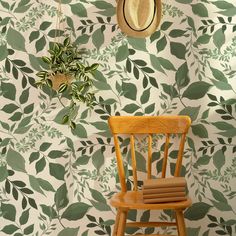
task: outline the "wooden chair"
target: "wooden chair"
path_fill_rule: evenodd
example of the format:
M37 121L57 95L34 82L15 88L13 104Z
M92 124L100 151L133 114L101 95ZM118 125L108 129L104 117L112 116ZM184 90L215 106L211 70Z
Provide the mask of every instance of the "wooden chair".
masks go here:
M180 176L185 139L187 133L191 123L190 117L184 116L135 116L113 116L109 118L108 122L114 138L119 178L121 186L121 192L117 193L112 197L110 202L113 207L117 208L117 214L112 236L124 236L126 226L127 227L148 227L171 226L177 226L178 236L186 236L186 231L183 213L183 210L191 205L191 200L189 197L186 201L151 204L147 204L143 203L142 195L138 188L137 168L135 154L135 140L134 135L139 134L147 134L148 138L148 147L147 170L147 178L150 179L152 175L151 171L152 155L152 138L153 134L164 134L166 138L164 150L164 154L162 168L162 178L165 178L166 174L169 142L170 142L170 134L180 134L181 138L180 141L178 154L176 162L174 176L176 177ZM169 209L174 210L175 214L176 222L136 222L126 223L128 211L132 209L158 210ZM130 134L130 139L132 166L134 190L132 191L127 191L125 172L120 147L118 136L120 134ZM151 235L162 236L158 234L138 234L141 235Z

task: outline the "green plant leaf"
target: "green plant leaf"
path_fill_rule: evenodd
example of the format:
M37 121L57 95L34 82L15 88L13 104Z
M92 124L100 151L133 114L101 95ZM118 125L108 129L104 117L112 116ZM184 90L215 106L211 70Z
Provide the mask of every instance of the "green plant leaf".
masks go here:
M43 205L40 205L42 209L42 212L51 219L55 219L57 217L57 213L53 207L45 205L41 204Z
M43 31L47 29L51 26L52 22L51 22L46 21L42 22L39 28L41 29L39 30L43 30Z
M30 225L24 229L24 235L28 235L33 233L34 229L34 224Z
M80 137L81 138L87 138L87 132L83 125L82 125L78 123L78 125L77 123L75 129L72 130L72 133L76 136Z
M199 3L195 4L191 4L192 10L195 15L197 15L201 17L208 17L208 10L204 4L202 3Z
M3 93L3 97L4 97L13 101L15 101L16 92L16 88L14 84L10 83L7 83L1 82L1 89Z
M14 29L10 27L9 28L7 32L7 42L13 49L21 51L26 51L25 44L25 38L22 36L23 35Z
M29 97L29 88L27 88L27 89L23 91L19 99L20 103L23 104L27 102Z
M125 45L121 45L118 49L117 53L116 54L116 62L120 62L126 59L129 55L128 45L126 43Z
M217 200L219 202L227 203L228 202L223 193L217 190L210 187L210 189L215 200Z
M94 189L90 188L89 190L90 190L92 196L95 201L100 202L106 204L106 200L101 192L98 191Z
M59 158L64 157L62 156L66 153L65 152L57 150L53 150L49 152L48 156L53 159Z
M7 167L3 165L1 166L0 167L0 182L3 182L8 176L8 174Z
M189 75L189 71L188 67L187 62L186 62L182 64L178 69L176 73L175 78L178 88L181 89L185 87L189 84L190 80Z
M193 203L193 205L185 211L185 215L184 213L186 219L193 221L203 219L211 208L212 208L212 206L206 203L202 202L197 202L199 203Z
M39 178L37 178L39 182L40 187L45 190L48 191L55 192L55 191L52 185L46 180Z
M123 110L128 113L131 114L135 112L141 108L137 105L132 103L133 104L129 104L124 107Z
M230 9L234 8L234 5L233 4L226 1L221 1L219 0L211 3L214 4L217 8L222 9Z
M23 225L27 223L29 218L29 210L31 209L26 209L28 210L23 211L19 219L20 224Z
M19 229L18 227L12 224L4 226L4 228L0 231L6 234L11 235Z
M66 184L65 183L61 185L57 190L55 194L54 199L57 209L60 210L63 208L64 208L68 205L69 201L68 196L68 192Z
M205 44L209 43L210 39L211 39L211 35L205 34L203 36L202 34L199 38L198 36L197 42L201 44Z
M104 34L102 30L101 29L100 27L99 29L98 29L93 33L92 37L92 41L95 46L97 49L98 51L103 44L104 42Z
M190 84L184 92L183 95L183 97L185 97L191 100L196 100L201 98L205 96L209 89L212 85L208 83L201 81L197 81L199 82L194 82Z
M208 132L204 125L200 124L198 124L190 126L192 127L192 130L193 134L201 138L208 138Z
M235 16L236 12L236 7L231 7L233 8L225 9L227 10L216 12L220 14L221 14L225 16L231 17Z
M186 46L181 43L174 42L170 42L170 44L171 54L175 56L180 59L185 59L186 50Z
M30 185L32 188L34 190L44 195L44 193L41 188L39 182L37 178L31 175L29 175L29 179Z
M96 151L92 156L92 162L94 166L97 170L99 172L101 167L104 165L105 161L104 155L101 151L100 149Z
M59 232L58 236L78 236L78 234L79 228L67 228L63 229L63 230Z
M6 204L2 202L1 205L1 209L3 218L14 222L16 218L16 209L14 205L10 204Z
M44 35L38 40L37 40L35 45L36 49L37 52L41 51L45 48L46 44L46 40Z
M87 11L83 4L81 3L75 3L77 4L72 4L70 5L72 13L75 15L77 15L79 17L87 17Z
M128 37L127 36L128 42L131 46L133 48L137 50L147 52L146 45L146 39L142 38L138 38Z
M200 106L196 107L186 107L181 111L180 111L179 115L185 115L190 116L190 117L192 121L192 122L196 120L198 116L200 110Z
M213 37L213 41L215 45L218 49L222 49L221 48L225 43L225 35L222 29L221 28L219 29L214 33Z
M25 160L21 154L10 148L7 153L6 159L7 163L13 170L17 171L24 172L26 173L25 164Z
M70 221L76 221L83 218L88 211L91 207L91 206L85 203L79 202L78 203L74 203L72 204L63 212L62 217L62 218L66 219Z
M0 61L3 61L6 57L7 59L8 53L7 46L5 45L0 45L0 53L1 51L0 56Z
M125 97L135 101L137 96L137 89L135 85L131 83L127 83L123 82L122 85L122 90L124 91L124 95Z
M49 167L50 175L54 177L59 180L64 180L65 170L64 166L61 165L56 163L49 163Z
M214 153L213 158L213 162L214 166L218 169L219 172L224 165L225 163L225 156L222 150L221 149L219 150L218 151Z
M20 108L16 105L12 103L5 105L1 110L5 112L10 114L11 113L12 113L18 109Z

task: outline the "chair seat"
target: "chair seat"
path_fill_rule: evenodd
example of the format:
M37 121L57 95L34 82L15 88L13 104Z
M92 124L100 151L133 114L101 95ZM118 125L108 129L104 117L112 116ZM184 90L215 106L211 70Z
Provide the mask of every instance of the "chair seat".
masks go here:
M190 198L187 198L187 200L175 202L161 203L148 204L143 202L143 198L142 193L141 191L129 191L125 192L121 192L114 194L110 201L111 205L116 208L138 209L148 209L152 210L171 209L184 209L190 206L191 206L192 202Z

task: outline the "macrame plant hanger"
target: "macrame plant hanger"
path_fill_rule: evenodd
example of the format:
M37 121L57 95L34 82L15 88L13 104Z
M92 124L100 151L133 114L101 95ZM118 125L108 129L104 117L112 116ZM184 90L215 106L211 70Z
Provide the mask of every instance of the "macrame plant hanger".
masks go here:
M55 47L57 43L62 43L61 35L62 29L62 27L65 28L64 21L62 23L62 18L63 14L62 9L62 5L61 0L59 0L58 3L57 15L55 31L54 38L53 47ZM62 83L70 83L71 79L68 75L63 75L65 74L56 73L58 74L54 75L51 76L52 86L54 90L58 91L59 88Z

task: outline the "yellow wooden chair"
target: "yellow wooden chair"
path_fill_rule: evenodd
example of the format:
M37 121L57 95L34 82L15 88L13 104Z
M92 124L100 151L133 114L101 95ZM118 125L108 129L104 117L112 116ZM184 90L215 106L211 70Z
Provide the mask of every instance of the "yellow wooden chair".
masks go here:
M152 138L153 134L164 134L166 138L164 150L164 153L162 169L162 178L165 178L167 165L168 151L171 134L177 134L181 135L178 154L176 162L174 176L176 177L180 176L180 172L182 163L182 159L184 148L185 138L191 123L190 117L184 116L117 116L113 116L109 118L108 122L114 138L119 178L121 186L121 192L117 193L112 197L110 202L113 207L117 208L117 214L112 236L124 236L126 227L148 227L171 226L177 226L178 236L186 236L186 231L183 213L184 210L191 205L191 199L189 198L184 201L163 203L149 204L143 203L142 194L138 189L138 183L135 153L135 140L134 136L138 134L148 134L148 147L147 170L147 179L150 179L152 175L151 171L152 155ZM175 213L176 222L134 222L126 223L128 211L133 209L154 210L172 209ZM132 166L134 188L133 191L127 191L125 171L118 138L119 134L130 134L130 139ZM138 234L141 235L154 235L158 236L160 234Z

